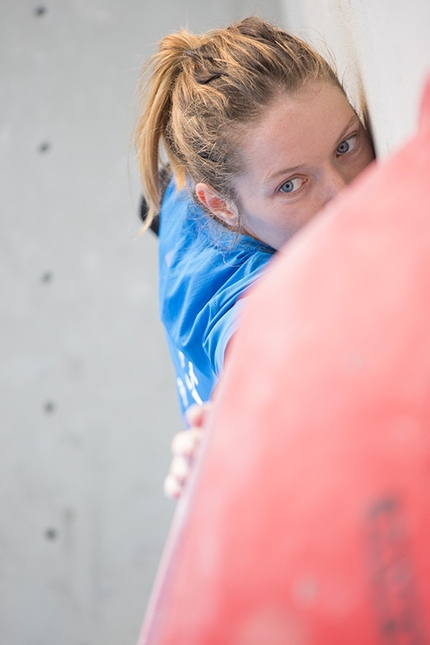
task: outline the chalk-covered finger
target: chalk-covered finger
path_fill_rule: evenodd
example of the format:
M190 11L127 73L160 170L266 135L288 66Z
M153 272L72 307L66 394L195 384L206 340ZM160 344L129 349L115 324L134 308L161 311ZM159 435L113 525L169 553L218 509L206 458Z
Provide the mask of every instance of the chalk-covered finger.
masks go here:
M173 438L171 446L172 453L175 455L182 455L188 457L192 457L201 440L201 431L198 429L191 429L191 430L179 432Z
M172 460L169 471L169 475L174 476L177 481L182 484L186 481L190 473L190 467L189 460L183 457L179 456L175 456Z
M177 480L174 476L169 474L165 479L163 488L164 490L164 494L168 497L173 499L177 499L181 496L183 487Z
M205 420L206 416L211 404L209 402L201 405L195 404L191 406L186 410L185 414L187 422L190 427L201 427Z

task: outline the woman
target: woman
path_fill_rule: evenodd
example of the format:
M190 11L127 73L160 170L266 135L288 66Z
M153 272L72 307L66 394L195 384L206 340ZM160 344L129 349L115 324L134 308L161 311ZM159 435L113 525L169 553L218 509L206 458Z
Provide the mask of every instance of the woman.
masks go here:
M230 341L237 328L241 304L248 288L260 275L275 252L369 164L374 155L371 141L332 69L322 57L301 40L254 16L233 25L197 36L184 31L164 37L149 64L143 104L135 136L146 201L149 205L147 226L160 210L160 307L175 368L182 410L209 400L221 372ZM173 176L160 205L160 172L164 150Z

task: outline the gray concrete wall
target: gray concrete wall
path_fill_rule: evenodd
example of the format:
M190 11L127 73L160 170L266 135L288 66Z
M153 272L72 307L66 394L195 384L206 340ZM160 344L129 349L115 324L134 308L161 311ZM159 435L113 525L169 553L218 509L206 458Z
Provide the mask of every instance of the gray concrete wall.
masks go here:
M335 0L283 0L284 18L290 29L302 35L325 53L332 54L337 64L338 70L352 101L359 110L366 104L378 154L383 157L389 154L407 138L415 129L424 77L430 72L430 0Z
M135 643L174 505L163 498L162 483L169 461L170 439L180 426L172 372L157 311L157 242L150 233L136 240L139 187L130 138L134 117L134 91L142 63L161 36L186 24L196 32L223 24L254 11L276 20L281 16L278 1L206 0L159 0L156 4L143 0L54 0L38 3L27 0L3 0L0 24L0 201L1 205L0 426L0 641L3 645L114 645Z

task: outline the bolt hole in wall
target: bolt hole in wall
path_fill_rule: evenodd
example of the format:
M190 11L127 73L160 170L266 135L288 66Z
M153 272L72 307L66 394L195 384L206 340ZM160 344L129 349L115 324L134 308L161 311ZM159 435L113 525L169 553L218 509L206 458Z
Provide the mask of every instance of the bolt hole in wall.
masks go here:
M46 540L50 541L54 541L59 537L58 535L58 531L54 528L50 527L48 528L47 528L45 532L45 536Z
M50 151L52 147L51 143L47 142L43 142L39 145L38 150L40 154L45 154Z
M36 17L39 18L47 14L47 9L45 6L41 5L40 5L36 7L34 11Z
M44 410L47 415L51 415L52 414L56 411L57 407L55 402L51 401L47 401L44 405Z
M41 277L41 282L45 284L51 283L53 281L54 277L54 275L52 271L47 271L43 273Z

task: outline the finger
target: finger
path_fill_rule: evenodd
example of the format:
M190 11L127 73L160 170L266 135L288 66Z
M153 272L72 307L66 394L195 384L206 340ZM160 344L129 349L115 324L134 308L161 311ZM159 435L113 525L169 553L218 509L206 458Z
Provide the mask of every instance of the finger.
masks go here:
M190 467L189 460L183 457L179 456L175 456L172 460L169 471L169 475L174 477L181 485L186 481L189 476L190 472Z
M168 498L177 499L181 496L182 492L182 485L176 480L174 476L169 474L165 479L163 489L164 489L164 493Z
M201 427L204 423L207 413L211 406L210 401L201 405L195 404L191 406L186 410L185 414L187 422L190 427Z
M188 457L192 457L201 440L201 429L192 429L185 431L176 434L173 438L171 446L172 453L175 455L182 455Z

